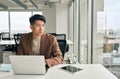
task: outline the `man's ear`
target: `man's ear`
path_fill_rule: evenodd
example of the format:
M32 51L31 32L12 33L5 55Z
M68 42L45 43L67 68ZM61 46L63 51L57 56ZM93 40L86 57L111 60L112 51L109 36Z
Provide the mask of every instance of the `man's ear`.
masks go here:
M31 24L30 27L31 31L33 28Z

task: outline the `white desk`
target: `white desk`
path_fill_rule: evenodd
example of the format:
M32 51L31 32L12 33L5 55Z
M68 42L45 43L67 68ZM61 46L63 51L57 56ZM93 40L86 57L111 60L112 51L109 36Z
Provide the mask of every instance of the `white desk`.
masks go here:
M15 41L13 40L0 40L0 51L4 50L6 46L11 45L15 45Z
M67 72L60 69L59 68L66 65L67 64L60 64L62 65L58 65L50 68L46 74L47 75L15 75L11 72L0 72L0 79L119 79L115 76L109 71L104 67L102 65L98 64L74 64L72 65L80 68L83 69L83 70L76 73L77 74L72 74Z
M15 43L15 41L13 40L1 40L0 43L0 45L14 45Z
M1 40L0 43L0 45L14 45L15 43L15 41L13 40ZM71 40L67 40L67 44L72 45L73 45L73 42Z

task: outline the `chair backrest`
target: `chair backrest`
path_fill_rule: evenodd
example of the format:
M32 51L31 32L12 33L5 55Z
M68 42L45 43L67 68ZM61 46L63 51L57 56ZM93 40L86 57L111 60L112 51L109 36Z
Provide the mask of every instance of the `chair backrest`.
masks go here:
M16 44L15 49L16 53L17 51L17 49L19 45L20 39L23 34L24 33L17 33L19 34L14 34L15 46Z
M69 51L69 46L66 41L66 34L62 34L50 33L50 34L55 36L59 45L59 47L62 53L63 58L65 54L65 53Z
M0 42L2 39L2 33L0 33Z
M66 34L56 34L57 41L58 40L66 40Z
M48 33L55 36L57 40L66 40L66 34L60 34L52 33Z
M67 43L66 40L57 40L57 41L59 45L59 47L62 53L63 58L64 56L67 51L66 52L67 47Z
M63 58L65 54L65 53L69 51L69 45L67 43L66 38L66 34L62 34L50 33L50 34L55 36L59 45L60 49L62 53Z

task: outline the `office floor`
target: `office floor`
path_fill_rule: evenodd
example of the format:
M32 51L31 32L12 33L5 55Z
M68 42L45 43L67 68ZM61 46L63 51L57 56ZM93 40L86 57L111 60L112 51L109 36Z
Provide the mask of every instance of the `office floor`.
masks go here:
M118 79L120 79L120 65L119 68L118 67L112 67L110 68L110 67L106 67L108 70L118 77ZM119 69L119 70L118 70Z

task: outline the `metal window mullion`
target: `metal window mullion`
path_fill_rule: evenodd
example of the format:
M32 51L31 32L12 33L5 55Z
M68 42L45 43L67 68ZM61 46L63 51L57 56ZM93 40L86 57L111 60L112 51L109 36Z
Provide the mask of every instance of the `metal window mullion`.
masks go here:
M9 36L11 40L11 27L10 16L10 11L8 11L8 18L9 30Z
M80 64L80 0L78 0L78 18L79 16L78 21L78 61Z
M88 55L88 59L87 59L89 64L90 62L92 65L93 61L93 6L94 8L93 4L93 0L89 0L88 3L88 41L87 39L88 47L88 51L87 49Z

